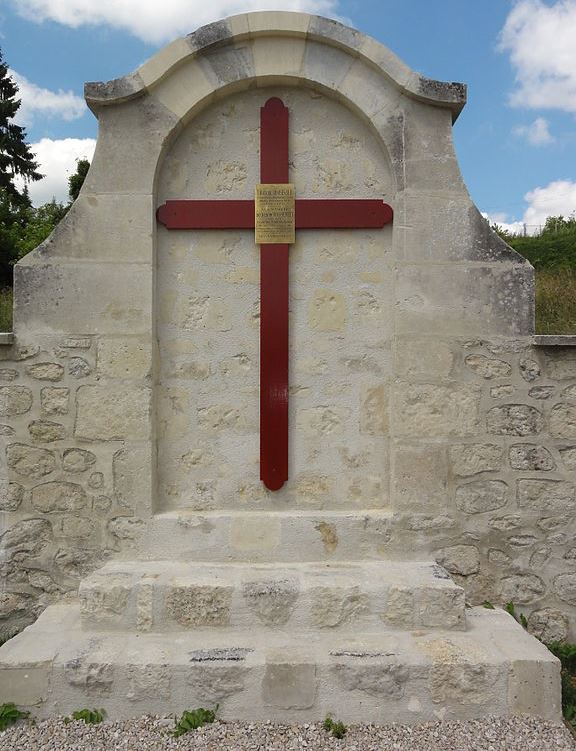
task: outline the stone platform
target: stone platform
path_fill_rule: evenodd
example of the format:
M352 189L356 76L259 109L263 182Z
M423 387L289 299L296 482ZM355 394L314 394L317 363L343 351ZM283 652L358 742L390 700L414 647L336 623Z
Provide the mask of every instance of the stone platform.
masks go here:
M439 718L466 718L527 713L555 720L560 718L559 662L505 612L474 608L467 611L467 630L397 630L383 627L380 633L358 633L322 628L294 632L292 627L273 629L206 628L187 631L136 633L132 630L100 631L83 627L79 602L73 601L52 606L31 626L0 649L0 703L9 700L32 709L34 716L41 717L89 706L104 707L110 718L124 718L148 712L173 713L196 706L220 704L219 716L225 719L296 721L302 722L320 720L329 712L346 722L418 722Z

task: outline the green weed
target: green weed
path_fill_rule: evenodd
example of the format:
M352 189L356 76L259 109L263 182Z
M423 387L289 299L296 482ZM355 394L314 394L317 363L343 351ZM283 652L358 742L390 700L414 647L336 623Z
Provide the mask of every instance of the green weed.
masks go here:
M334 721L329 714L325 719L323 723L323 727L327 732L331 732L334 737L338 739L342 739L345 735L347 731L346 725L340 721Z
M7 703L0 705L0 731L2 731L19 720L27 718L30 713L26 711L19 710L14 703Z
M73 720L83 721L87 724L98 724L103 721L106 713L104 709L89 709L85 708L73 712L71 717L65 717L63 721L67 724Z
M180 719L175 721L175 729L171 735L178 737L192 730L196 730L206 724L209 724L214 722L219 706L217 704L214 710L210 710L202 708L198 708L193 710L185 710Z
M4 289L0 289L0 332L12 332L13 306L13 296L12 289L8 288Z

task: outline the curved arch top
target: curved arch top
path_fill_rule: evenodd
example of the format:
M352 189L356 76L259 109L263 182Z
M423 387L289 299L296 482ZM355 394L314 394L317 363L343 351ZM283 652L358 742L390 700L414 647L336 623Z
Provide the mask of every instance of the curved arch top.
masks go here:
M85 98L90 108L96 113L101 107L130 100L150 92L176 68L191 58L201 58L217 48L235 45L249 39L272 37L292 37L314 42L321 42L329 47L338 48L378 69L400 92L414 99L451 110L454 122L466 102L466 85L461 83L439 81L427 78L412 70L382 44L356 30L331 19L303 13L282 11L262 11L237 15L209 24L186 36L176 40L159 51L136 71L126 76L106 82L93 82L85 84Z

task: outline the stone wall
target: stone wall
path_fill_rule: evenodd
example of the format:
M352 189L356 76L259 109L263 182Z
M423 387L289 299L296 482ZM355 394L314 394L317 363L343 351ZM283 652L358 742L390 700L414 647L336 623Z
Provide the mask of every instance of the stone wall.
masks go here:
M34 619L51 601L77 591L79 580L111 557L129 550L150 512L148 483L150 459L149 444L145 439L149 431L150 358L136 339L86 336L82 335L27 346L22 342L0 348L0 439L2 443L0 475L0 578L4 584L0 596L0 633L9 633ZM134 380L128 389L124 376L140 377L139 387Z
M335 23L302 14L257 13L214 24L168 46L130 77L88 87L88 101L99 117L99 143L81 195L54 234L15 268L15 344L0 347L1 501L0 530L0 624L4 631L33 618L49 601L76 591L78 580L110 557L135 557L139 536L152 514L172 508L194 511L308 508L344 511L383 510L378 552L382 559L437 558L466 588L470 601L516 602L540 636L565 636L576 605L572 518L576 461L576 357L570 348L533 346L533 269L490 231L466 192L453 149L451 128L466 98L463 86L429 81L412 72L378 43ZM378 233L304 233L292 253L292 371L291 480L279 494L268 494L257 481L257 424L258 256L248 232L205 242L195 233L170 233L154 224L154 208L165 198L251 198L258 175L258 106L277 90L293 109L290 147L297 190L302 197L385 197L395 209L394 225ZM330 530L318 525L329 553Z
M397 426L393 443L389 481L393 522L385 556L394 558L413 557L411 550L427 550L465 587L470 603L513 601L536 634L547 639L575 638L576 588L575 508L576 504L576 352L570 347L534 347L528 339L486 341L479 339L454 341L408 339L396 346L395 359L398 377L392 392L390 421ZM110 375L110 347L130 351L130 342L94 337L69 337L47 350L16 345L0 348L0 425L9 480L1 485L1 570L6 589L0 595L0 624L4 633L32 620L50 601L77 591L78 581L109 558L129 555L148 515L146 468L149 461L147 445L126 438L126 431L146 430L145 401L124 401L121 381L112 389L102 389L101 379ZM290 488L295 501L314 508L334 507L330 474L310 472L305 486L301 479ZM265 492L257 500L238 499L242 507L263 507ZM147 369L137 347L132 361L144 376Z

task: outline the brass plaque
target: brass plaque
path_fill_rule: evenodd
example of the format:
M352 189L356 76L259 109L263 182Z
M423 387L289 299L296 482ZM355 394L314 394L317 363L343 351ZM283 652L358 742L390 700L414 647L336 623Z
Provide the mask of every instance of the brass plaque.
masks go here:
M257 184L255 194L255 238L256 244L293 244L295 240L295 190L293 184Z

